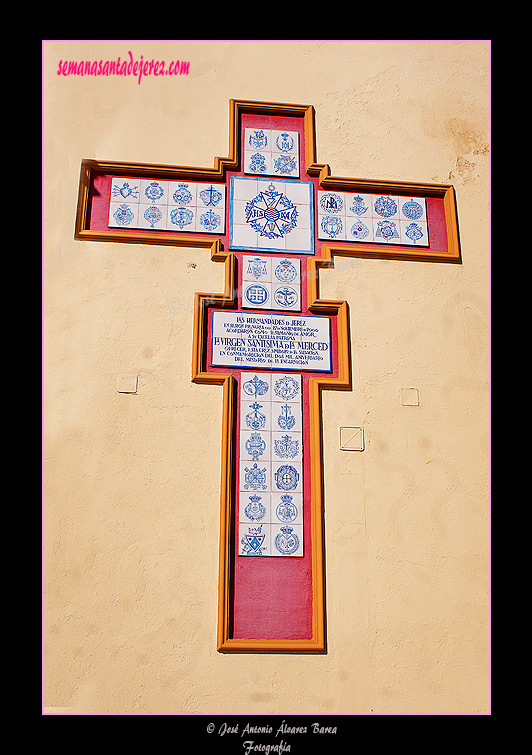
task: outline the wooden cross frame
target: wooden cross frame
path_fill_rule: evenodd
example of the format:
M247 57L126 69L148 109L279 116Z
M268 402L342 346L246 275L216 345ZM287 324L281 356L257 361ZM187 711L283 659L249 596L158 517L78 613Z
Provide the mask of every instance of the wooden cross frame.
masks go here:
M326 653L321 395L322 390L351 390L351 371L348 302L320 299L319 269L334 267L334 256L460 263L460 248L453 186L333 177L327 164L317 164L313 106L230 100L229 157L214 157L214 169L86 160L82 161L75 234L75 239L210 248L211 260L225 264L224 292L195 294L192 382L223 385L223 401L217 649L221 652Z

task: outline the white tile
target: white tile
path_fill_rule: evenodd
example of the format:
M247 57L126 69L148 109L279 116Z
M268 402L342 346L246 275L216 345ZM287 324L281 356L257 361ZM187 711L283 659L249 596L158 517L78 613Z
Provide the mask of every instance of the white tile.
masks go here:
M267 556L271 555L270 540L270 532L271 526L268 524L239 524L239 539L238 552L240 556L252 557L257 556Z
M161 181L141 180L141 188L140 201L142 202L163 205L168 204L168 181Z
M263 309L270 309L272 304L272 292L270 283L256 282L250 282L244 281L242 287L242 305L244 308Z
M272 272L272 261L269 257L254 255L244 255L242 259L242 277L243 281L248 281L271 282Z
M303 495L300 493L272 493L269 501L270 505L270 522L277 524L303 524Z
M239 225L247 225L246 214L246 208L249 200L241 199L235 199L232 203L230 209L230 216L232 224L236 226Z
M270 455L272 461L302 461L303 456L302 433L291 430L289 431L276 431L271 433L270 442Z
M313 197L312 192L313 185L308 182L286 182L286 196L296 205L300 205L311 206Z
M404 244L420 246L428 246L429 242L428 235L427 223L419 221L400 221L400 232L403 245Z
M261 496L263 492L271 490L271 466L270 462L255 461L249 460L241 460L240 465L240 476L239 487L240 491L245 491L251 493L256 493ZM287 478L290 473L286 472ZM293 472L291 476L295 479ZM282 471L279 476L283 474Z
M258 373L247 373L242 375L241 382L241 399L247 401L271 401L271 375L268 373Z
M399 217L399 197L390 195L372 195L372 214L374 218L385 220L397 220Z
M141 192L140 180L120 177L113 177L111 185L111 201L118 202L139 203L140 199L140 190Z
M400 216L401 220L407 220L415 222L426 221L426 202L424 198L406 198L403 197L399 198L400 212Z
M133 204L122 202L110 202L109 222L109 226L121 228L130 227L137 227L139 207L138 204Z
M272 292L271 290L272 301L271 308L282 311L301 311L301 299L300 284L272 284Z
M272 517L271 510L271 493L268 491L257 492L239 491L239 522L246 524L265 524L269 523ZM289 506L286 511L288 516L293 512Z
M284 556L299 557L303 556L303 524L291 524L273 525L272 523L270 536L271 540L271 555L276 556Z
M256 401L241 401L241 420L240 425L241 431L267 431L271 430L271 407L270 402L261 400L258 396Z
M258 235L256 231L248 225L232 225L230 229L230 236L229 245L232 249L237 248L253 250L253 249L258 248Z
M277 235L269 239L267 235L262 235L258 234L257 242L258 246L257 248L266 251L279 251L284 252L286 248L285 244L286 244L284 237L277 236Z
M301 278L300 269L301 263L299 259L293 259L282 257L278 261L277 259L271 260L272 266L272 282L277 283L281 283L289 285L295 285L301 282Z
M248 201L257 196L257 179L245 178L231 177L231 199L234 203L235 200L243 200Z
M285 253L301 253L310 254L313 250L313 230L304 228L300 229L295 228L285 236Z
M304 205L297 205L297 229L307 228L311 228L311 222L312 214L311 208L309 204Z

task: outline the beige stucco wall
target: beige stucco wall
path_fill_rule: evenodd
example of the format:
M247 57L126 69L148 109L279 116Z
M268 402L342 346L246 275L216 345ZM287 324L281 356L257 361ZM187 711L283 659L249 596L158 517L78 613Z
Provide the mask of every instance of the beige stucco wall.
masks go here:
M488 484L489 44L484 42L57 42L44 43L44 707L45 712L148 713L486 713L489 709L488 564L489 511ZM333 175L455 184L464 264L338 259L334 270L321 272L321 295L350 302L353 391L325 394L323 410L325 493L328 654L323 656L223 655L216 652L221 388L191 384L192 308L194 291L221 291L223 271L204 250L73 241L80 163L83 158L213 167L213 157L227 155L229 98L314 104L316 111L318 161L330 164ZM57 76L59 60L126 58L130 49L136 59L190 60L189 76L142 79ZM339 426L363 425L367 446L362 453L339 451ZM118 374L138 374L137 394L117 393ZM421 405L402 406L400 388L417 387Z

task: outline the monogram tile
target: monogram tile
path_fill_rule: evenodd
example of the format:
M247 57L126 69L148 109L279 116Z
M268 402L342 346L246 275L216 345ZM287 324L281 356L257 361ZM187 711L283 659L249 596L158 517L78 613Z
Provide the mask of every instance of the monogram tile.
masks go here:
M301 388L302 384L300 375L295 374L273 374L271 377L271 383L272 387L271 400L274 402L296 402L301 403Z

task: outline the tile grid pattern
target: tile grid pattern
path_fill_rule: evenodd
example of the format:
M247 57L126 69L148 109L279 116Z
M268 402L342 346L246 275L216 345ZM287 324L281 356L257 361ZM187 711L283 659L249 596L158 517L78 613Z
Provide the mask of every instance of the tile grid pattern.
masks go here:
M424 246L429 245L426 205L425 199L417 197L411 198L400 196L318 191L317 212L317 221L318 239L342 240L354 242Z
M169 230L179 232L194 232L223 234L225 230L225 186L216 184L166 181L154 181L139 179L127 179L114 177L112 181L109 220L109 227Z
M242 375L240 394L240 475L238 511L239 517L239 556L303 556L303 482L302 383L300 375L291 375L260 373L247 373Z
M301 280L300 269L301 263L299 259L290 259L281 257L275 258L254 255L250 256L244 255L242 259L242 308L257 309L270 309L284 311L301 311Z

